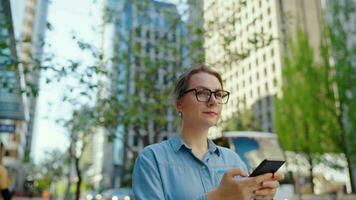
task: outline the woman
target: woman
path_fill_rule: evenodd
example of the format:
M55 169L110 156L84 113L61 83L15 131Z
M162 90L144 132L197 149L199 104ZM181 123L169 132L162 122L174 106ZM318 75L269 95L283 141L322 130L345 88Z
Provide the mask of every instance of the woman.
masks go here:
M274 174L266 174L252 178L247 177L246 169L245 165L237 154L232 150L215 145L212 141L208 139L208 132L209 128L215 125L220 117L223 104L227 103L230 93L224 90L221 75L205 66L200 66L189 71L180 76L176 84L174 92L176 109L180 113L182 120L182 129L180 134L175 134L168 140L158 144L151 145L145 148L138 157L136 161L133 173L133 190L137 200L171 199L176 200L189 200L204 199L211 200L220 199L227 200L232 199L247 200L252 198L259 199L272 199L279 185L278 181L282 179L283 175L278 172Z

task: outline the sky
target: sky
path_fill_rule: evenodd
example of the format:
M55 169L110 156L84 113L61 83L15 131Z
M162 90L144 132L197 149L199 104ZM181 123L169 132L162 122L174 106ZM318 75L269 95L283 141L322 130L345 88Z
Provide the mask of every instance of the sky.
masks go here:
M55 53L56 59L60 62L64 60L80 58L89 62L91 58L80 50L72 39L72 32L76 33L79 37L92 42L98 42L99 37L92 28L96 26L100 23L100 4L101 0L93 1L95 0L51 0L49 6L47 20L51 23L53 30L46 30L46 43L50 44L50 47L46 47L44 51L48 53ZM63 82L55 83L45 84L45 73L42 77L39 96L38 100L35 126L33 142L33 157L35 162L39 162L45 156L45 152L57 149L65 151L69 144L66 138L66 130L55 122L55 118L69 118L72 108L68 105L61 103L61 99L66 87ZM181 12L188 8L184 4L185 0L164 0L170 2L180 5L177 9ZM72 80L66 80L68 83Z
M47 46L44 51L47 53L55 53L57 62L61 62L64 60L80 58L84 60L92 59L87 55L83 54L72 39L72 33L74 32L82 38L89 41L94 41L97 36L92 28L99 20L100 5L94 3L90 0L52 0L49 6L48 15L48 20L54 28L50 31L46 30L46 42L52 46ZM55 149L59 149L63 151L68 147L68 142L65 135L66 130L54 121L58 118L69 118L72 108L68 105L61 103L62 95L66 88L64 82L45 84L44 75L42 75L40 92L37 107L37 120L35 126L33 148L34 152L33 156L36 163L42 159L46 152Z

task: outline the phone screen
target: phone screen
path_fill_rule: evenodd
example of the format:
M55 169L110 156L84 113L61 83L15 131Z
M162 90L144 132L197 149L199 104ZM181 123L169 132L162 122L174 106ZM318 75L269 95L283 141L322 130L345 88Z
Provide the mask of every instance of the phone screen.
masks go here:
M266 159L262 161L258 166L249 176L252 177L261 175L267 173L275 173L285 162L286 161L274 160L268 160Z

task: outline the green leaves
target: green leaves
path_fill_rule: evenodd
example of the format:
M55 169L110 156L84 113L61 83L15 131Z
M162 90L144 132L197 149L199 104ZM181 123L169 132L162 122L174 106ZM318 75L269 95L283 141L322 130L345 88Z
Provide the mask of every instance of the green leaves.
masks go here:
M299 28L296 33L296 40L290 42L289 54L284 58L284 65L282 73L283 80L282 89L283 96L277 100L275 105L276 111L275 126L282 145L285 150L304 152L309 154L313 153L336 152L341 152L341 132L336 113L336 101L333 95L332 84L330 81L331 70L327 63L318 64L314 59L314 54L312 49L309 44L307 37Z

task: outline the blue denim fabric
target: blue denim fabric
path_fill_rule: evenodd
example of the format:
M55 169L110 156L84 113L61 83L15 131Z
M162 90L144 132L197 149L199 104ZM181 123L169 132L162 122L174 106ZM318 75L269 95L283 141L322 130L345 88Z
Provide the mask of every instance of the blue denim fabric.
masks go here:
M191 148L185 144L178 134L174 134L169 140L148 146L141 152L136 161L133 173L133 190L136 200L204 200L207 193L217 187L226 171L235 168L241 168L247 172L245 164L235 152L229 149L215 145L211 140L208 140L208 151L201 161L193 153Z

